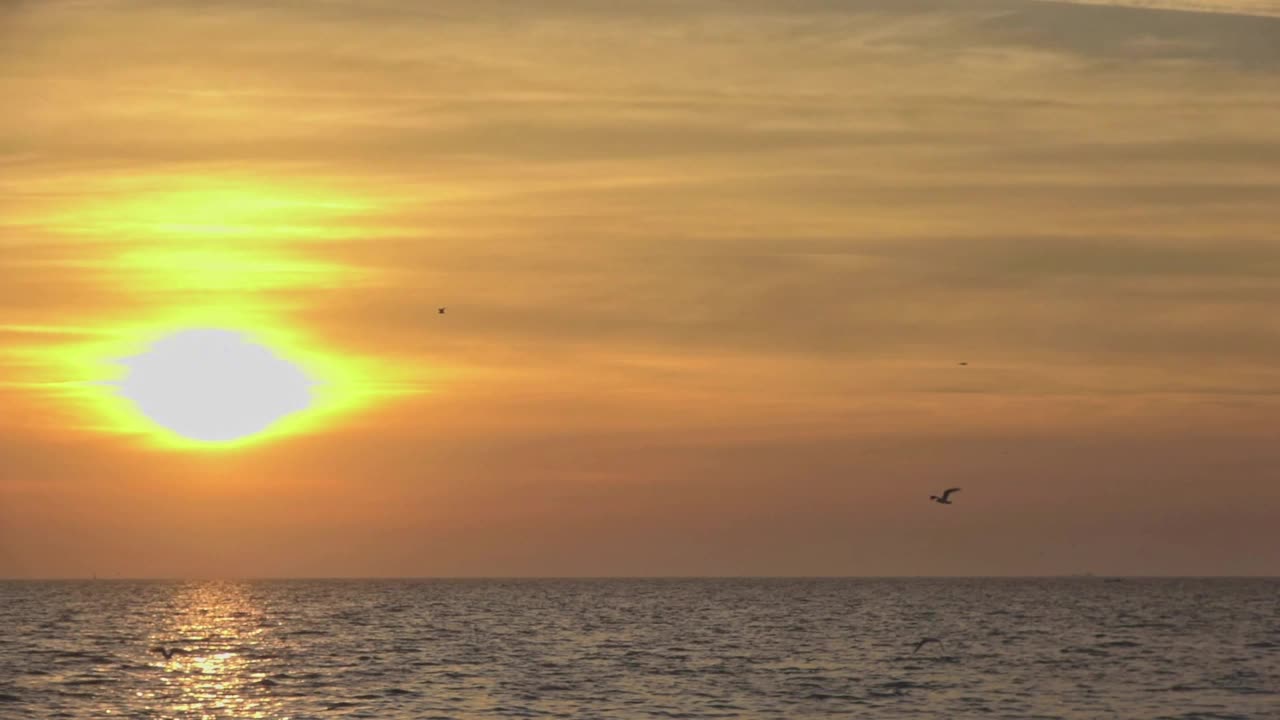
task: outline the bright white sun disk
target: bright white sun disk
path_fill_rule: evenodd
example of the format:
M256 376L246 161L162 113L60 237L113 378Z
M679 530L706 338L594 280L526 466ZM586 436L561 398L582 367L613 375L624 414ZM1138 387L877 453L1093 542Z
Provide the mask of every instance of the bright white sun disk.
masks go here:
M134 403L141 412L154 422L183 437L201 442L227 442L258 434L288 415L307 409L312 400L311 386L315 383L295 365L277 356L268 348L253 343L240 333L221 329L193 329L172 334L154 343L148 352L120 361L130 369L125 378L117 383L120 393Z

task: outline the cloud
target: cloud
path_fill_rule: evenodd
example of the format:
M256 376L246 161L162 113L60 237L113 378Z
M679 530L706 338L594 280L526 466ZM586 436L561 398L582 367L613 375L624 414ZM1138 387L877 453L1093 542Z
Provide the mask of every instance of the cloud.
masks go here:
M1026 3L1022 8L992 18L985 25L996 41L1020 43L1029 48L1067 52L1086 60L1104 61L1119 59L1150 62L1223 63L1257 71L1274 71L1280 62L1280 4L1268 4L1272 12L1242 12L1248 5L1201 3L1194 8L1203 12L1165 12L1166 9L1192 9L1193 3L1171 3L1167 6L1120 2L1074 3Z
M272 252L279 282L251 292L262 304L350 343L408 356L432 347L444 361L510 362L504 341L559 361L588 345L592 357L625 351L689 360L691 352L722 352L748 368L752 357L895 358L915 362L952 349L977 347L1024 364L1084 356L1163 364L1170 353L1202 358L1209 344L1244 366L1266 362L1276 350L1273 336L1257 329L1259 306L1275 299L1263 282L1276 263L1266 244L1276 220L1275 110L1276 22L1255 17L1002 0L951 2L656 3L644 7L560 1L534 11L501 3L420 8L402 3L221 2L196 15L160 2L56 6L59 22L95 28L78 44L35 43L14 48L21 70L3 81L38 98L0 121L13 162L5 237L22 244L26 265L3 265L12 278L5 323L50 324L58 310L89 301L118 315L198 295L159 282L140 298L126 292L141 281L128 222L69 234L47 219L122 185L160 185L184 174L267 178L263 185L320 179L373 209L364 215L289 218L239 240L275 246L277 225L329 233L323 241ZM203 285L259 284L246 257L218 264ZM443 302L469 318L442 338L429 310ZM54 32L33 5L15 42ZM101 56L118 58L90 82L77 81L76 71ZM177 266L162 256L140 270Z
M1042 2L1131 8L1145 10L1170 10L1203 13L1273 17L1280 17L1280 3L1276 0L1036 0Z
M1277 21L1267 17L1011 0L672 0L601 2L214 0L195 9L174 0L0 4L0 96L15 99L0 116L0 438L0 533L17 554L0 571L85 573L85 564L136 574L720 572L1050 572L1109 567L1121 572L1275 571L1248 551L1276 533L1256 511L1280 486L1267 481L1280 383L1280 299ZM181 313L181 322L285 330L305 349L368 363L363 390L396 396L311 435L210 463L127 448L85 399L84 377L142 331ZM959 477L982 478L989 514L957 563L942 564L904 497ZM188 549L151 541L172 529L118 519L165 517L227 562L193 567ZM1191 530L1213 545L1200 566L1149 550ZM709 526L720 535L713 563L690 562L679 548L706 540ZM361 547L336 561L316 552L326 537L356 537ZM1050 526L1053 564L1018 558ZM610 538L608 568L575 552ZM99 538L74 541L75 526L104 528ZM554 538L556 553L528 546L527 537ZM1115 542L1133 547L1132 560L1114 565ZM1220 478L1211 498L1197 493L1202 477ZM857 547L899 550L859 556Z

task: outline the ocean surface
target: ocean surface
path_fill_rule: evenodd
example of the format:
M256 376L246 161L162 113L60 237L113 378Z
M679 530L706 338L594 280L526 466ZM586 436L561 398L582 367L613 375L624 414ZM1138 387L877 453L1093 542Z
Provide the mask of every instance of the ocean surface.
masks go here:
M642 718L1280 718L1280 579L1051 579L404 580L400 581L0 581L0 718L490 718L513 717ZM927 636L941 639L913 652L916 642ZM157 646L178 650L168 659L151 649Z

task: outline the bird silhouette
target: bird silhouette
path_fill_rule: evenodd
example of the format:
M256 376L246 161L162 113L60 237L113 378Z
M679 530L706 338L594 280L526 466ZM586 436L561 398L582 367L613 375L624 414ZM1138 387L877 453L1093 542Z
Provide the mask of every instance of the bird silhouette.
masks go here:
M187 651L179 648L166 648L161 646L151 647L151 652L162 654L167 661L175 655L180 654L187 654Z
M438 307L438 314L442 315L446 313L446 307Z
M961 490L961 488L950 488L944 491L941 496L935 496L931 495L930 499L939 504L953 504L949 498L950 495Z
M930 643L936 643L942 646L942 642L940 639L932 637L925 637L918 642L914 647L913 654L919 651L924 646Z
M958 365L962 366L966 366L970 363L966 362L959 362Z

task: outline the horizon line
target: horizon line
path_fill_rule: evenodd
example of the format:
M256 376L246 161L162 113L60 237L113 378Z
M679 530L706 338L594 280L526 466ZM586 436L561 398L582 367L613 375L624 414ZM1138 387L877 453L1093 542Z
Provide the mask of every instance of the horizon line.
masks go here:
M1280 580L1280 575L1205 575L1143 574L1137 575L1082 573L1060 574L1004 575L508 575L490 575L318 576L28 576L0 576L0 582L84 582L105 581L128 582L224 582L319 581L526 581L639 580L925 580L1052 579L1233 579Z

